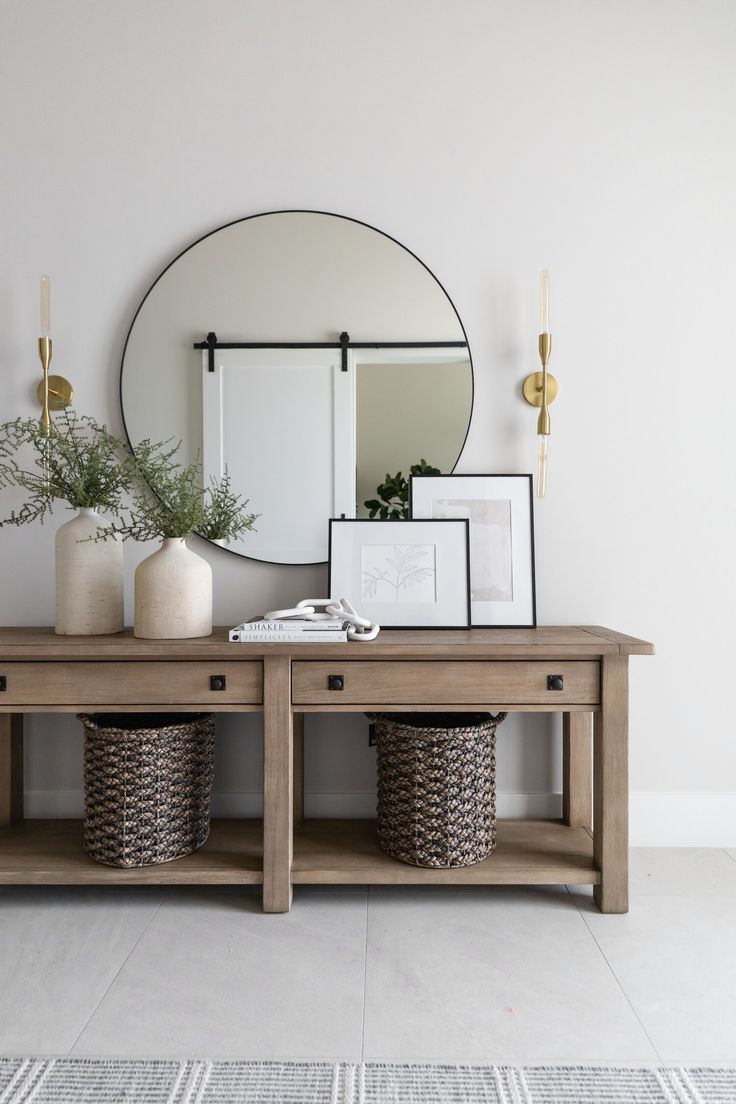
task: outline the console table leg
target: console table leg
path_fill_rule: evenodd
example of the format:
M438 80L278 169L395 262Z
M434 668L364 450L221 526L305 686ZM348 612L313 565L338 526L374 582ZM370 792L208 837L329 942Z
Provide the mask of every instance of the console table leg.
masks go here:
M594 887L594 898L602 913L626 913L628 909L628 656L603 656L602 675L601 710L594 715L594 857L601 874L601 883Z
M302 824L304 817L304 713L293 713L293 815L295 824Z
M291 707L291 667L289 655L264 658L264 806L263 907L265 912L289 912L292 898L291 871L293 848L293 725Z
M566 824L572 827L592 828L592 732L593 712L568 712L563 714L563 818Z
M23 766L23 714L0 714L0 827L5 827L23 818L24 787Z

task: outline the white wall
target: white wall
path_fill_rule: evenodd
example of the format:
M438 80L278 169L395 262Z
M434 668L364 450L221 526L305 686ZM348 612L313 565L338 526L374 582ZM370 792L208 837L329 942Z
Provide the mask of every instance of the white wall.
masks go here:
M536 514L540 622L600 623L655 640L659 656L632 660L632 775L635 840L736 843L736 743L731 710L734 518L732 377L736 238L736 153L734 147L736 8L730 0L669 0L608 4L586 0L369 0L161 0L31 1L1 5L0 73L3 122L0 419L33 411L38 276L52 273L56 368L74 380L80 407L118 427L117 376L124 335L139 299L163 264L195 237L228 219L272 208L314 207L356 216L394 235L427 262L449 290L466 325L476 369L476 414L460 470L532 470L535 417L519 398L520 380L536 363L536 278L541 266L553 272L553 365L562 389L554 410L548 497ZM372 760L360 719L313 721L307 784L316 807L360 807L372 783ZM52 615L52 524L42 529L0 532L2 623L48 623ZM322 589L324 569L276 569L201 546L215 568L217 619L229 623L255 604L282 604ZM79 740L73 718L37 718L30 724L27 784L34 808L74 802L80 786ZM525 716L505 725L500 741L502 792L543 795L558 788L552 720ZM257 719L227 719L220 742L220 791L257 791ZM130 570L149 548L128 549ZM534 800L507 796L507 809Z

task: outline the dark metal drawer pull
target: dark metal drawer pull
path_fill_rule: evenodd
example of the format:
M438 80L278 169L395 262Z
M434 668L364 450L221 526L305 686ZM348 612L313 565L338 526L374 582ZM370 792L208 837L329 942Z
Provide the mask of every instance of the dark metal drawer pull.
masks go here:
M560 674L556 675L549 675L547 678L547 689L553 691L562 691L564 683L563 676Z
M222 675L212 675L210 678L210 687L212 691L224 691L226 688L226 676Z
M344 691L344 675L330 675L328 678L328 688L333 691Z
M0 691L7 691L7 681L6 676L0 676Z

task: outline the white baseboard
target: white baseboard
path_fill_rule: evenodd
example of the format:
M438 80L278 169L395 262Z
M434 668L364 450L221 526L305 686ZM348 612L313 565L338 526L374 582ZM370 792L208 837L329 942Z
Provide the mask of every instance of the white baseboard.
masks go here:
M736 793L633 792L630 798L630 841L632 846L707 847L736 847ZM306 792L305 809L307 816L328 818L347 817L365 818L375 816L376 798L373 791L350 792ZM25 795L25 815L32 818L75 818L83 816L84 800L82 791L27 791ZM561 794L500 792L497 796L497 812L500 817L561 817ZM258 792L227 792L213 795L212 810L215 817L256 817L262 814L262 794Z
M337 818L369 818L376 815L376 791L324 792L305 792L305 814L310 817ZM84 796L82 791L25 791L25 815L30 818L56 818L63 819L78 818L84 816ZM497 813L503 817L559 817L561 813L561 795L542 793L498 793L497 798ZM212 803L212 815L216 817L256 817L262 815L262 794L257 791L214 793Z
M633 792L630 796L630 839L632 846L707 847L736 847L736 793L730 792L703 793L673 792Z

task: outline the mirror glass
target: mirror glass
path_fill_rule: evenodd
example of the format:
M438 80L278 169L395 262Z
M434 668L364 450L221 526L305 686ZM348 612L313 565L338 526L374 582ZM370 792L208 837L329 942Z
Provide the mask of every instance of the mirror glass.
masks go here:
M121 372L121 395L126 433L133 448L144 438L181 440L183 459L201 458L205 481L228 470L235 490L250 500L248 509L260 515L253 530L225 546L234 553L278 563L317 563L327 559L328 517L368 517L367 501L376 500L387 473L408 476L410 467L423 460L443 473L452 472L464 444L472 410L472 366L463 326L448 295L427 267L393 238L361 222L331 214L291 210L258 215L223 226L191 245L160 274L140 305L127 336Z

